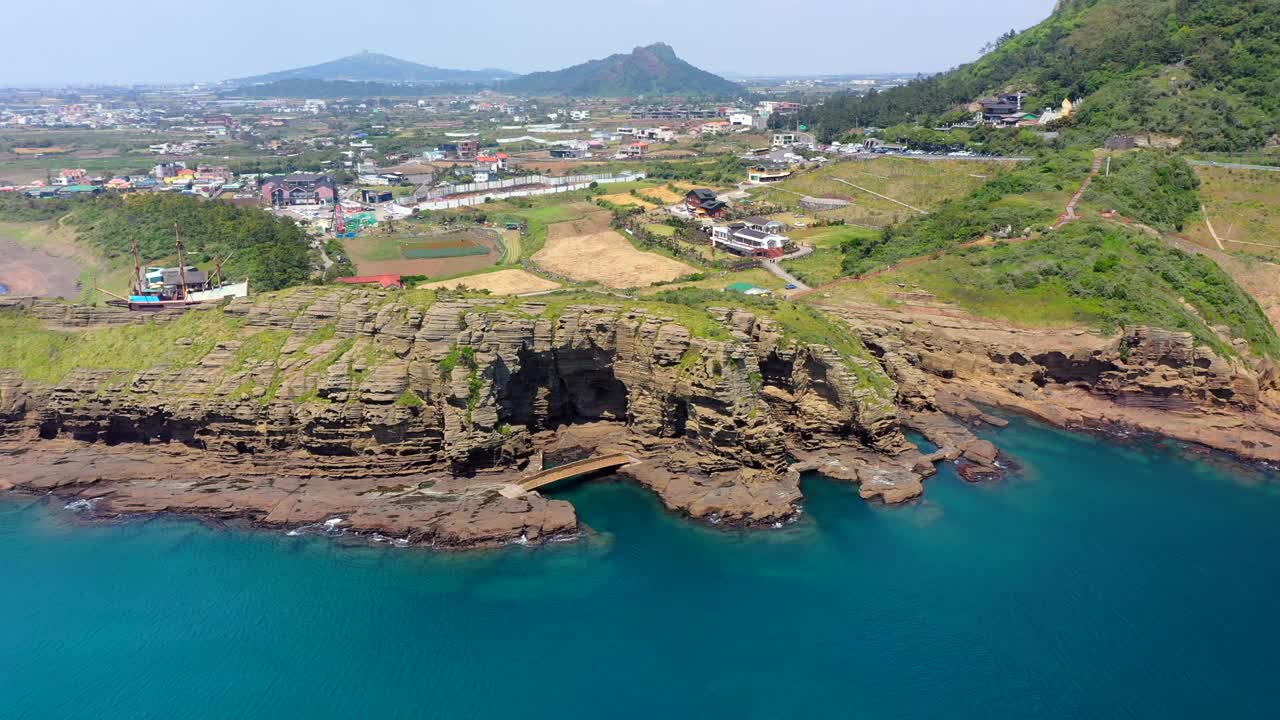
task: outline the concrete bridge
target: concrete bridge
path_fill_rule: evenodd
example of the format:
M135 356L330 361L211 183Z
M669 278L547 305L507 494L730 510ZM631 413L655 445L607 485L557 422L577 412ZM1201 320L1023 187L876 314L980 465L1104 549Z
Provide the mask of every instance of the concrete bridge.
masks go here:
M531 491L559 481L578 476L618 468L636 462L635 458L619 453L584 459L539 472L522 481L518 486L525 491Z

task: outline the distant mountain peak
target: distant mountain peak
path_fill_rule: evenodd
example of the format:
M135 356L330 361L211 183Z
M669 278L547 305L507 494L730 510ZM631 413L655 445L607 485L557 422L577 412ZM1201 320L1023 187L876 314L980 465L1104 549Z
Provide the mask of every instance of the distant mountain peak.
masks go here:
M453 83L457 82L486 83L513 77L513 73L501 70L459 70L434 67L413 62L365 49L357 53L319 64L239 79L232 82L243 85L263 84L286 80L309 80L402 83Z
M669 44L659 42L636 48L629 53L621 53L556 71L534 73L511 80L503 84L505 90L534 94L592 96L676 95L697 96L736 96L745 91L742 87L723 78L694 66L681 59Z

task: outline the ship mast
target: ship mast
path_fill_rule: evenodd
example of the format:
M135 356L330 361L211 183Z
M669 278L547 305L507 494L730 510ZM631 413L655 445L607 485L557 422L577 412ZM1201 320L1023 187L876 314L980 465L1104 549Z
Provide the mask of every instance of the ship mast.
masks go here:
M131 237L131 251L134 265L133 286L134 293L139 295L143 294L144 286L144 279L142 273L142 267L140 257L139 248L135 233Z
M178 222L175 222L175 242L177 251L179 272L181 287L181 299L185 301L187 298L187 284L183 251L183 244L180 238Z

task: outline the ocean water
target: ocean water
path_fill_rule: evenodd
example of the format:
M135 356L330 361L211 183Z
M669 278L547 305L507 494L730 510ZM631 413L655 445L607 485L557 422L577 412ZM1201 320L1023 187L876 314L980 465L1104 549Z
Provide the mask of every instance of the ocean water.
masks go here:
M1180 718L1280 716L1275 677L1280 664L1280 478L1161 442L1119 445L1017 421L992 435L1020 466L1018 474L995 484L967 485L948 468L928 483L925 501L894 509L863 503L853 488L816 477L805 480L805 520L773 532L721 532L672 517L645 491L623 483L590 481L560 491L600 533L588 542L455 555L382 547L346 547L327 538L209 527L175 519L107 525L78 523L59 505L24 499L0 501L0 717L5 718L770 718Z

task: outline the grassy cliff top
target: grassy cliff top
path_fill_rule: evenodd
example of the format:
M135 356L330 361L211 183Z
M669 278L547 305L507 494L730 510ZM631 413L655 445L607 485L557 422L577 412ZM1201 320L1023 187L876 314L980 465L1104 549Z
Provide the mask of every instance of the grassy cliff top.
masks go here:
M243 320L218 308L191 311L171 321L146 320L135 324L97 329L57 330L44 327L36 317L18 309L0 309L0 369L10 369L30 380L48 384L60 383L77 369L116 371L124 378L161 366L180 368L195 365L222 341L241 340L232 372L251 362L277 362L290 334L289 330L248 328ZM344 298L360 298L372 312L393 302L423 312L442 299L479 300L474 311L523 314L525 305L534 301L547 307L537 316L555 321L573 306L616 306L618 314L637 311L668 319L687 328L693 336L725 342L733 338L728 328L714 318L712 308L741 308L776 321L785 344L826 346L838 352L862 384L882 396L891 396L892 384L879 369L869 352L848 328L811 307L776 300L752 298L723 292L690 288L664 291L641 299L574 289L531 298L497 298L481 293L413 290L374 292L344 286L297 287L253 297L252 304L297 317L315 300L299 294L316 291L341 293ZM335 336L335 326L331 321L302 339L300 351Z

